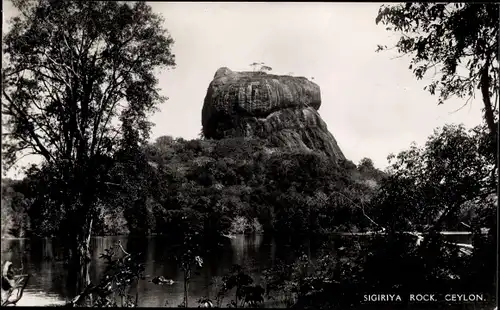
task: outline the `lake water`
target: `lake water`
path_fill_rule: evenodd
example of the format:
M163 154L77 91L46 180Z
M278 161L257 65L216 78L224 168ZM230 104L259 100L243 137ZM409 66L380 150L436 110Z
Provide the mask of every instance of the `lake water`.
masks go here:
M92 282L96 283L105 267L104 261L98 257L105 249L115 246L119 239L127 252L144 253L143 257L146 279L138 283L139 298L139 306L148 307L168 306L177 307L183 300L183 273L176 266L175 261L167 259L166 245L160 236L142 238L119 237L96 237L92 239L91 244L93 251L93 257L90 274ZM57 247L56 242L50 239L2 239L2 261L9 260L13 262L15 268L20 267L21 259L24 258L24 272L32 275L19 306L41 306L55 304L62 304L73 297L74 293L67 289L66 283L67 271L61 259L62 251ZM275 242L261 235L247 236L240 235L228 240L221 250L204 259L205 263L198 274L192 276L189 288L189 307L198 306L197 301L202 297L214 298L217 289L211 284L215 277L228 273L234 263L244 266L253 277L256 283L260 283L260 277L264 269L271 267L277 258ZM149 282L154 276L161 276L176 281L172 286L162 286ZM286 256L287 250L283 249L279 252ZM224 301L224 305L230 301L229 297Z
M104 261L98 257L105 249L115 246L119 239L127 252L144 253L143 258L147 280L140 281L137 288L139 292L139 306L146 307L177 307L183 300L183 274L176 266L174 261L167 259L166 242L159 236L144 238L120 237L96 237L92 239L93 258L91 266L91 280L96 283L105 267ZM61 259L62 251L52 239L2 239L1 260L11 260L17 269L23 260L25 272L32 275L19 306L42 306L58 304L63 304L74 296L74 292L67 289L66 281L67 271ZM292 249L286 246L281 246L271 238L260 235L246 236L240 235L226 241L221 250L204 259L205 262L198 275L193 274L189 288L189 307L198 307L197 301L202 297L208 297L214 300L216 289L212 281L228 272L235 263L245 267L256 283L261 281L262 272L266 269L272 267L276 260L285 260L289 261L292 257ZM168 279L172 279L176 282L170 286L160 286L149 282L154 276L163 276ZM454 236L453 241L464 243L470 243L470 236ZM224 301L224 306L232 299L229 295ZM275 302L274 307L281 305ZM310 247L304 251L311 251Z

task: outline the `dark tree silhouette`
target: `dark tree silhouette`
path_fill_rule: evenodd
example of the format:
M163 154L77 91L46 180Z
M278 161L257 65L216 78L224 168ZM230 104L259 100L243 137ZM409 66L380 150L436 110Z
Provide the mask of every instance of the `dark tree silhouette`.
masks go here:
M107 188L106 158L111 158L117 149L128 149L147 140L151 125L146 118L165 98L160 96L153 70L175 66L174 56L171 52L172 39L162 25L163 19L143 2L126 3L120 2L50 1L46 0L26 1L12 1L21 14L12 19L12 27L4 37L3 50L6 61L2 75L2 112L7 132L3 133L5 162L10 165L18 158L29 153L43 156L42 173L50 173L49 186L58 186L58 190L52 192L50 199L56 200L63 208L65 216L61 234L67 237L71 245L68 253L79 266L79 289L83 289L89 252L89 240L92 230L98 192Z
M376 19L377 24L381 23L388 26L387 30L402 34L395 47L401 55L412 55L409 69L413 71L417 79L422 79L427 73L434 73L434 79L426 88L432 94L439 94L439 105L454 95L460 98L468 98L466 104L475 96L476 90L480 90L484 106L484 117L489 130L492 134L497 132L496 122L498 117L497 104L498 106L499 78L498 46L499 26L498 20L499 12L498 4L491 3L435 3L427 2L413 3L382 5ZM386 50L387 46L378 45L378 51Z

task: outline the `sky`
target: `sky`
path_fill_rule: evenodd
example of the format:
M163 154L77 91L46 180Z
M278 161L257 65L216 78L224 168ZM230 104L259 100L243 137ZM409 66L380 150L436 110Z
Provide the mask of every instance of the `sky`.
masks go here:
M473 127L482 122L480 97L469 105L456 112L465 102L460 99L451 99L443 105L437 106L437 97L422 89L430 80L417 81L409 69L409 58L398 58L395 51L376 53L377 44L390 45L396 42L398 35L387 31L384 26L374 24L381 3L308 3L202 2L151 2L153 11L162 14L165 19L165 26L174 40L173 52L176 56L176 68L162 71L158 76L162 94L170 98L151 119L157 125L153 128L152 140L160 136L167 135L189 139L197 138L201 130L201 112L207 88L218 68L227 67L234 71L247 71L252 69L249 65L254 62L262 62L273 68L272 74L289 74L311 78L321 87L322 104L319 112L347 158L356 163L365 156L371 158L377 168L384 169L388 165L387 156L408 148L413 141L422 146L435 128L450 123L462 123L467 127ZM10 2L4 1L4 28L7 19L15 14Z

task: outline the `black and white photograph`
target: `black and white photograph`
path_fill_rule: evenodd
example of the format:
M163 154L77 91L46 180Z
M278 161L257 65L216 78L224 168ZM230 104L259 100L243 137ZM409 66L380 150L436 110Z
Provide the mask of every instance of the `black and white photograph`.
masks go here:
M2 97L1 268L2 273L1 306L38 307L273 308L314 309L418 309L497 310L498 269L499 115L500 70L499 53L500 4L491 2L208 2L37 0L3 0L2 5Z

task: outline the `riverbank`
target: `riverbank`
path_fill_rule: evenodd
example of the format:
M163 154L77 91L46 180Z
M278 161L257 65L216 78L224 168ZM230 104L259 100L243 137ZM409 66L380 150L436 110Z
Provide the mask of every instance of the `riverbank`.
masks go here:
M280 241L272 237L261 234L241 234L228 236L222 247L203 258L204 264L192 277L189 287L189 305L197 308L199 299L208 298L214 301L218 291L217 280L228 274L234 265L241 265L256 284L266 285L265 271L285 263L291 263L303 253L314 258L316 254L321 254L313 243L305 241L304 244L287 244L285 239ZM100 279L107 265L99 256L119 241L129 253L144 253L138 258L145 268L144 273L146 280L141 282L132 290L138 289L140 307L164 307L168 300L168 307L177 307L183 301L183 273L174 260L168 258L168 240L159 236L138 237L126 236L105 236L91 238L92 256L90 276L93 283ZM2 259L13 261L18 267L22 260L26 270L32 277L26 291L26 299L18 305L35 306L63 305L74 296L68 291L66 281L67 271L57 257L60 252L59 246L49 238L28 239L14 238L5 240L2 244ZM470 232L442 232L448 241L471 243ZM285 307L280 295L272 300L264 300L264 307ZM150 279L159 276L174 280L174 285L155 285ZM336 234L340 236L339 243L333 241L332 246L336 249L345 245L342 240L354 235L346 232ZM223 307L234 298L234 293L228 293L224 299ZM357 233L355 238L363 238L368 235ZM465 238L462 242L458 238Z
M251 230L249 229L244 229L248 226L244 225L239 225L238 229L230 230L230 234L221 235L227 238L232 239L236 236L241 235L245 235L250 236L255 234L262 235L265 233L260 229ZM348 236L361 236L382 235L386 233L379 231L368 231L364 232L335 232L331 235ZM471 236L474 234L469 231L441 231L440 234L444 236ZM57 237L20 237L2 236L1 239L4 240L16 240L39 239L51 239ZM125 238L131 236L127 234L119 234L117 235L98 235L92 236L102 238L106 237L110 237ZM489 229L486 228L482 228L480 233L485 235L488 234ZM144 237L153 237L162 236L162 234L153 233L147 236L141 236ZM404 231L403 234L421 234L416 232Z
M183 274L176 262L168 257L168 241L160 236L136 237L119 236L93 237L91 243L92 251L90 276L92 283L97 283L106 267L106 262L98 256L121 241L124 248L131 253L143 253L138 258L145 268L144 273L146 280L140 281L137 287L139 294L139 307L163 307L168 299L168 307L176 307L183 301ZM58 259L61 252L60 246L50 238L15 238L2 240L2 260L12 261L16 267L20 267L22 261L25 269L24 273L32 275L27 287L25 294L18 305L31 306L63 305L74 297L67 287L67 272L62 261ZM273 266L277 260L281 260L288 256L287 249L281 247L261 234L252 235L236 235L231 238L227 238L222 247L203 258L204 264L191 279L189 289L189 306L198 307L198 300L206 296L215 300L217 289L213 283L215 278L224 277L235 264L243 266L258 284L261 280L263 271ZM151 279L158 276L163 276L174 281L173 285L163 286L152 283ZM224 305L235 297L227 296L224 301Z

